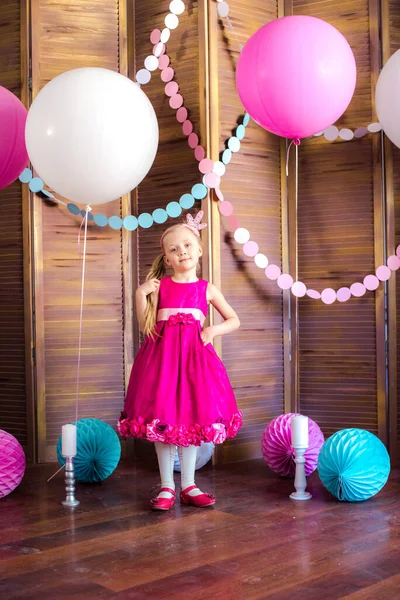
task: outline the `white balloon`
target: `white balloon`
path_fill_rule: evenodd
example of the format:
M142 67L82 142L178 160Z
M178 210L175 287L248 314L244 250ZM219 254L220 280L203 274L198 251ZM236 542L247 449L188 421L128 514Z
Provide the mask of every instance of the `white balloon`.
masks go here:
M383 68L379 76L376 88L375 99L377 115L380 122L385 133L396 146L400 147L400 116L399 112L400 98L400 50L397 50L389 59Z
M56 77L41 90L33 102L28 114L25 133L28 155L39 177L56 193L79 204L99 205L119 198L137 186L145 177L153 163L158 148L158 123L152 104L138 85L122 75L111 70L90 67L68 71Z
M201 468L207 464L211 458L213 454L215 446L213 442L201 442L201 445L196 447L196 456L195 471ZM180 472L181 468L180 461L177 448L174 461L174 470Z

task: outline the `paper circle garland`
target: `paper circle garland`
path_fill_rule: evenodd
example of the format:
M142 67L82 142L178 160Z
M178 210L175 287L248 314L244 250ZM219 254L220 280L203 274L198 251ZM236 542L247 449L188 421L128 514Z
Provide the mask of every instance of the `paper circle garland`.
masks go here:
M262 452L264 459L270 468L277 473L283 476L294 477L295 473L294 451L291 442L291 432L290 421L294 413L288 413L274 418L267 426L262 436L261 445ZM308 419L309 441L309 446L304 455L306 460L305 465L305 472L308 477L317 467L318 455L321 448L324 442L324 437L320 427L310 418Z
M386 483L390 472L390 461L388 453L384 445L377 436L363 429L352 428L339 431L330 437L325 443L321 450L318 460L318 472L323 485L337 498L342 501L361 501L366 500L378 493Z
M12 435L4 430L0 429L0 499L11 493L20 483L25 473L26 461L24 452L22 447L16 438Z
M207 464L211 458L214 452L215 445L211 442L202 442L201 445L196 447L196 456L195 471L201 468ZM180 473L181 469L180 460L177 450L176 452L174 463L174 470Z
M77 420L77 454L74 459L75 473L76 479L81 482L99 482L104 480L114 471L118 464L121 453L121 448L118 436L111 426L105 422L97 419L89 418ZM61 453L61 435L57 444L57 457L60 465L65 465L65 459Z

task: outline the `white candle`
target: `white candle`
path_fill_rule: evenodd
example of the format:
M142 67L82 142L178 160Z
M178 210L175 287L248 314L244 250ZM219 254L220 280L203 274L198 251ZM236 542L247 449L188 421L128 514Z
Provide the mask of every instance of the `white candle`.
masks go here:
M308 429L308 417L301 415L296 415L291 418L291 432L292 446L301 448L308 447L309 442Z
M62 455L70 457L76 456L76 450L77 446L76 441L76 426L72 424L67 424L62 427Z

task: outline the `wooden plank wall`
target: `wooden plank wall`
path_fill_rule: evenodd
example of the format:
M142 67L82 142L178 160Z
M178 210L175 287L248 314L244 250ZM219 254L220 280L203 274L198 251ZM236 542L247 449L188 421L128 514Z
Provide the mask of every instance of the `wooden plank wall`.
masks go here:
M55 446L63 424L75 419L75 409L81 275L82 262L78 254L78 233L81 220L73 216L62 206L36 198L34 199L35 213L35 248L37 359L39 461L54 460ZM79 409L79 418L101 418L114 426L124 401L125 386L124 373L124 317L122 234L108 227L89 226L83 325ZM78 0L32 0L32 71L33 97L50 80L66 70L87 66L102 67L118 71L125 60L120 48L120 26L124 26L119 0L94 0L83 3ZM102 212L108 216L121 214L120 200L98 207L93 207L93 212Z
M254 260L245 256L240 245L236 243L226 218L222 217L221 227L221 279L222 291L238 313L241 323L240 330L222 339L222 358L228 370L244 419L244 425L238 437L223 446L221 450L223 460L234 460L260 456L260 439L268 421L284 411L283 317L282 294L275 282L268 281L262 269L255 266ZM231 202L242 227L248 228L263 253L267 255L270 262L282 266L281 170L280 141L278 137L269 134L252 122L247 128L240 152L234 155L221 184L225 199ZM235 86L235 68L240 48L259 27L278 16L277 1L249 2L236 0L230 3L230 18L233 27L232 31L219 20L217 29L218 87L219 92L218 115L214 120L220 123L219 140L220 150L224 149L226 140L234 133L239 116L244 114Z
M390 412L391 419L396 421L397 428L392 424L393 434L391 440L392 444L391 449L393 458L399 462L400 458L400 402L398 398L400 387L400 337L398 333L400 322L400 278L398 274L395 281L391 281L389 285L389 352L393 354L393 348L396 344L396 361L390 361L389 365L390 379L390 397L391 401ZM400 149L388 142L386 148L388 173L389 197L394 204L388 216L394 220L388 222L389 238L391 243L390 254L400 243ZM396 0L383 0L383 16L385 20L383 27L384 62L400 48L400 3Z
M0 427L15 436L28 453L28 419L26 401L25 355L23 248L22 199L21 183L17 182L0 191L0 201L2 216L0 223ZM0 7L0 29L2 33L0 40L0 84L21 99L21 51L20 46L21 8L19 0L2 0Z
M369 273L374 273L377 258L374 253L375 236L374 209L374 155L372 134L359 140L328 142L322 138L308 139L302 142L299 151L299 197L298 201L299 277L308 286L321 291L327 287L339 288L361 280ZM300 410L318 422L327 436L342 428L358 426L378 434L378 421L377 326L375 293L368 292L360 299L353 298L345 304L336 302L330 306L305 298L299 301L299 336ZM305 14L321 18L333 25L345 36L353 50L357 65L357 86L352 102L344 115L336 125L354 130L375 120L372 109L371 74L374 57L370 42L371 30L375 24L371 20L368 0L352 0L340 5L336 1L317 2L293 0L293 14Z

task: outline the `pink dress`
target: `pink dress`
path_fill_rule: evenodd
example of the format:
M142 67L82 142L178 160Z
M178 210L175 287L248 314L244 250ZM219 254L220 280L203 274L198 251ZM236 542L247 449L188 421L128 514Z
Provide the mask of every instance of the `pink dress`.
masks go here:
M179 446L200 445L202 441L221 443L227 438L233 438L241 426L242 420L225 368L211 344L204 346L200 334L208 309L206 294L208 282L202 279L192 283L177 283L169 277L161 279L155 338L146 337L135 360L131 374L124 409L118 422L118 430L123 437L132 436Z

